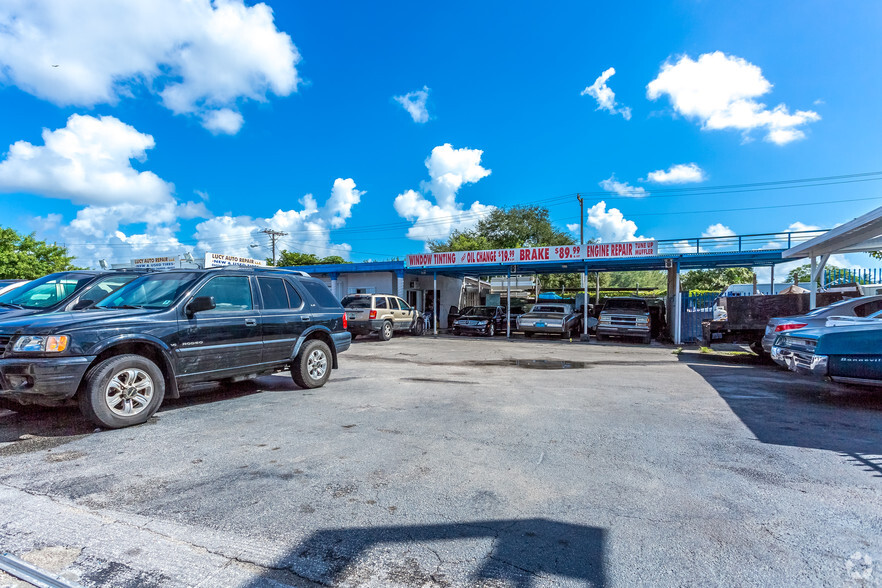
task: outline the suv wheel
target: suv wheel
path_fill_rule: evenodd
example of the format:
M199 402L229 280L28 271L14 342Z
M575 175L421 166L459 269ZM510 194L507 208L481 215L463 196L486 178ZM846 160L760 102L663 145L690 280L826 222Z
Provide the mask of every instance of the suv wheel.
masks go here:
M425 325L424 321L419 318L416 321L414 326L411 331L413 335L422 336L425 332Z
M320 340L314 338L304 344L291 367L292 378L299 387L309 389L321 387L327 382L330 376L332 359L330 349L327 344Z
M393 327L391 322L387 320L383 324L379 332L379 336L381 340L386 341L390 340L393 335Z
M80 409L84 416L99 426L114 429L140 424L146 421L157 411L164 397L165 383L163 373L154 362L140 355L128 354L109 358L103 361L90 370L86 377L78 398Z

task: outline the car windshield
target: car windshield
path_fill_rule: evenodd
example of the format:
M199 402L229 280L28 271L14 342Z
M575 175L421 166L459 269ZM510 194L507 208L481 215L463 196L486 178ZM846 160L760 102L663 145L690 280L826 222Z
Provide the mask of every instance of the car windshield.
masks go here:
M116 292L95 305L96 308L133 308L160 309L169 307L195 282L199 274L191 272L169 272L145 275L131 282Z
M821 316L833 312L835 313L839 308L850 303L852 303L856 300L853 298L847 298L837 302L824 307L817 308L805 314L806 317L812 317Z
M606 302L604 306L604 310L640 310L644 311L647 310L647 304L645 300L623 299L611 299Z
M532 308L531 312L536 313L540 312L553 313L566 313L565 307L561 306L553 305L537 305Z
M348 296L344 297L341 303L343 307L348 308L371 308L371 296Z
M496 311L495 307L472 307L466 310L470 311L467 313L462 313L463 315L467 314L471 316L492 317L495 315Z
M0 305L19 307L27 309L40 309L52 306L70 297L76 290L95 278L95 275L67 272L60 274L51 274L40 278L0 296Z

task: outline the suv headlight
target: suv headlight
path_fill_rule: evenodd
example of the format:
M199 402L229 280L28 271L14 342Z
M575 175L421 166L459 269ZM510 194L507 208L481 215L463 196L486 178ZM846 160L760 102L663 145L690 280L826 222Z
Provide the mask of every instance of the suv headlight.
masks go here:
M15 352L62 352L67 349L69 342L69 337L64 334L59 336L22 336L17 339L12 350Z

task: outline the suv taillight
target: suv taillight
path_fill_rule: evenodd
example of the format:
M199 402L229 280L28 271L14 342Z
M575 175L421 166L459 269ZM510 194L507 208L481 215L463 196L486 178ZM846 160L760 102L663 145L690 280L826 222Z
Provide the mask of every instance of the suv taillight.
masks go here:
M371 310L369 314L369 319L376 319L377 315L377 311L375 310Z
M346 313L344 312L342 316L342 327L343 329L347 329L348 328L347 317Z
M775 332L780 332L789 330L800 329L808 325L805 323L786 323L784 324L780 324L775 327Z

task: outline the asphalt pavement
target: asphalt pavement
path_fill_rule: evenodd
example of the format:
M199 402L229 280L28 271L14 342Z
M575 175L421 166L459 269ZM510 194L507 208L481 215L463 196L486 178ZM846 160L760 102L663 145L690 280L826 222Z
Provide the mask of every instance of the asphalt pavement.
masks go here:
M324 389L300 390L287 375L264 377L252 383L210 387L166 405L145 425L116 431L97 430L71 408L26 415L0 411L0 548L86 586L143 587L213 586L266 587L297 586L882 586L882 392L846 388L800 377L743 356L708 355L661 346L425 336L355 341ZM4 576L0 586L19 584Z

